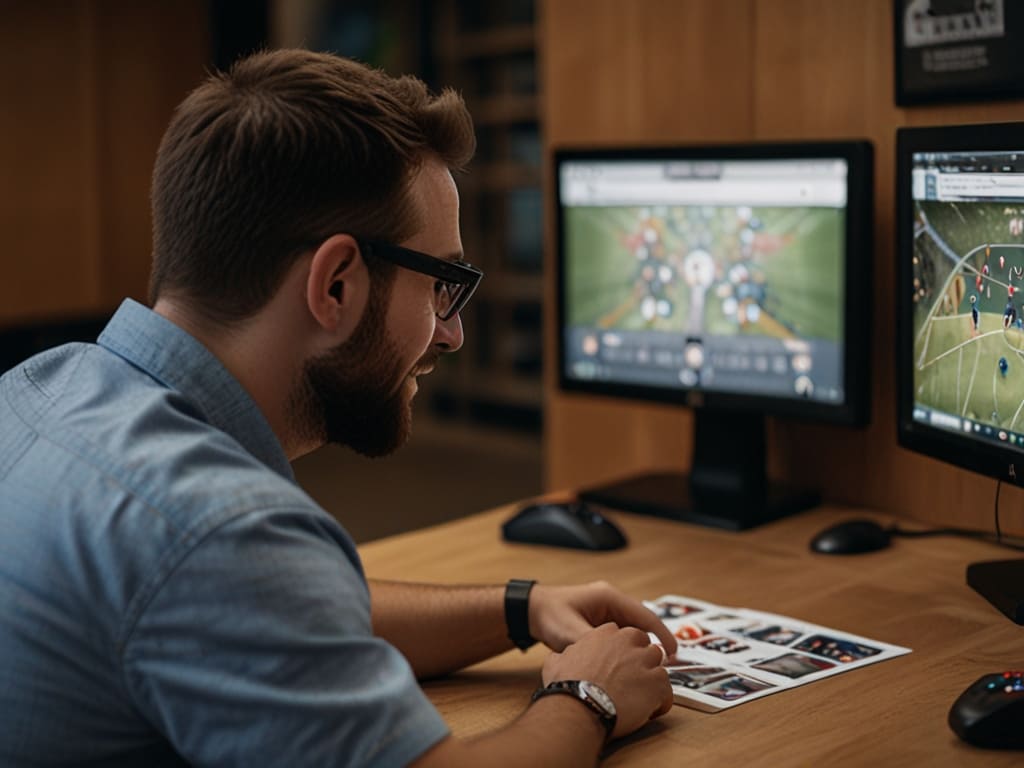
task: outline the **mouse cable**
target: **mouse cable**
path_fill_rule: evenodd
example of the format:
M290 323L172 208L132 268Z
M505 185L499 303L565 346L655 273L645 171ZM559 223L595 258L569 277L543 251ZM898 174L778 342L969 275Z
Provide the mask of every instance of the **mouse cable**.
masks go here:
M919 538L935 536L955 536L983 541L1019 551L1024 551L1024 541L1020 542L1012 541L1006 537L997 538L992 534L988 532L954 528L944 528L925 530L907 530L894 526L887 529L890 535L911 538Z
M911 538L937 536L957 536L984 541L1012 549L1024 551L1024 544L1019 541L1013 541L1002 535L999 519L999 500L1001 480L997 480L997 484L994 505L995 535L988 532L957 528L942 528L923 530L909 530L903 529L894 524L886 530L892 535Z

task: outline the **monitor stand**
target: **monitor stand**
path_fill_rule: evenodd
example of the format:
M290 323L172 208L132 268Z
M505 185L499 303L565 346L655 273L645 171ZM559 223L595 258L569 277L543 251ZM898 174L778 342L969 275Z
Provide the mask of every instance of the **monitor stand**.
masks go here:
M1024 625L1024 559L980 562L969 564L966 571L966 583L1017 624Z
M767 479L765 471L765 433L763 417L757 414L743 414L699 409L695 412L693 464L689 475L673 472L645 474L582 490L578 496L583 500L625 511L732 530L742 530L817 506L821 499L816 492L781 485Z

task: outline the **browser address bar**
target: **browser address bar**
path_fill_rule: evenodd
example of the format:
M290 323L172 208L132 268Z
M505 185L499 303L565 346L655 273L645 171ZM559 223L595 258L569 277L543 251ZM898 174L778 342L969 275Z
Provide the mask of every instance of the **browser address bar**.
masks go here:
M1024 197L1024 174L979 174L957 173L957 174L939 174L936 190L939 199L981 197Z
M751 205L808 206L841 207L846 201L846 185L841 181L776 179L770 180L732 180L725 182L693 180L663 181L605 184L599 179L577 179L569 182L562 190L562 203L571 205Z

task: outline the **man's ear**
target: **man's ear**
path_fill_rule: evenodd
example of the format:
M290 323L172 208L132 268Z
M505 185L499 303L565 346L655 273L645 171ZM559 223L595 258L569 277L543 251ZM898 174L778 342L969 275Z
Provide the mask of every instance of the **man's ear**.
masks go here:
M365 310L369 294L369 276L358 245L354 238L349 235L338 234L324 241L313 254L306 282L306 303L313 318L328 333L347 337L357 325Z

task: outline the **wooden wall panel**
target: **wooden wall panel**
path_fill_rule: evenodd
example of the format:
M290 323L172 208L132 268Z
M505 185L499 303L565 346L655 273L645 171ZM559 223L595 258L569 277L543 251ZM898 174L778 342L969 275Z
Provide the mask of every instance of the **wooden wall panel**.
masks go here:
M555 0L542 4L541 33L542 106L547 144L556 146L622 142L664 143L749 137L753 129L751 82L753 5L745 0L722 3L699 0L644 0L626 3L615 0ZM568 487L657 465L682 467L689 461L692 416L683 409L620 403L605 399L562 395L556 392L553 319L549 312L546 321L546 448L546 482L550 488ZM548 306L553 306L553 274L548 268L546 278ZM552 244L554 235L548 220L547 243ZM721 28L732 30L723 38Z
M778 421L776 447L787 475L800 473L819 478L833 501L905 514L939 524L991 528L995 482L898 448L895 431L894 308L895 278L895 133L897 126L1021 119L1024 115L1020 102L897 108L893 95L893 39L892 6L888 0L873 0L857 4L803 0L759 0L757 7L756 121L758 137L866 137L874 141L876 156L874 266L874 322L872 330L872 370L873 420L865 431ZM1022 529L1021 491L1003 490L1003 523Z
M751 129L752 4L747 0L735 0L725 3L696 0L640 0L623 4L620 0L555 0L542 4L541 35L544 128L551 144L600 142L664 142L718 138L744 138ZM730 30L728 37L721 34L723 27Z
M0 16L0 222L4 249L0 257L0 325L110 310L126 295L145 298L150 249L149 180L156 148L173 108L200 79L207 56L206 4L201 0L167 3L160 0L8 0Z
M97 171L93 131L96 121L91 61L95 53L88 3L63 0L4 2L0 27L0 236L0 322L18 317L78 311L95 305L99 294L95 218L91 214Z
M931 523L991 528L996 482L899 448L896 441L893 329L895 207L894 192L895 131L898 126L1024 119L1024 101L897 108L893 95L893 29L891 0L754 0L745 3L710 0L581 3L551 0L543 6L545 115L548 145L564 142L833 138L866 137L875 144L874 323L872 330L872 422L864 431L771 419L769 423L770 475L787 478L816 477L830 501L902 514ZM554 376L554 325L547 323L546 464L549 488L569 487L656 466L678 453L683 466L688 462L690 419L684 410L566 396L557 391ZM1024 491L1003 487L1001 504L1003 527L1024 531ZM637 72L671 69L676 92L686 95L666 105L660 78L638 78ZM698 50L683 45L668 31L682 29ZM629 114L622 114L617 97L625 88ZM549 307L554 305L553 279L548 269ZM549 253L553 252L553 232L548 232Z
M174 108L203 78L208 59L207 3L200 0L169 3L158 0L104 0L96 6L99 55L97 59L99 136L100 179L101 301L108 306L116 306L126 295L145 301L151 258L150 180L156 152Z
M865 480L880 485L889 483L888 466L874 467L878 447L894 441L892 387L882 383L892 376L893 271L892 252L893 156L892 135L897 123L893 105L891 3L882 0L860 3L808 3L801 0L781 0L777 2L759 2L757 31L758 63L755 85L759 137L870 138L876 153L874 260L875 323L872 329L872 370L863 373L871 378L873 417L871 425L864 431L778 421L776 447L786 475L801 467L809 477L823 477L831 501L866 505Z

